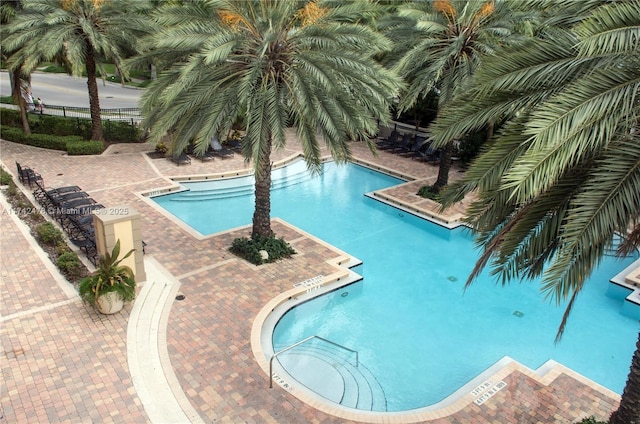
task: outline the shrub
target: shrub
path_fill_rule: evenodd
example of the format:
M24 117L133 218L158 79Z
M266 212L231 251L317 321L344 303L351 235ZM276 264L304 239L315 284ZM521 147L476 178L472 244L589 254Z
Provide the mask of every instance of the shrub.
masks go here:
M103 126L105 138L110 141L131 142L136 142L142 139L142 132L139 127L132 122L128 121L121 121L103 120Z
M422 197L430 199L438 202L440 197L438 192L433 189L433 186L424 186L419 189L419 190L417 194L418 195Z
M67 147L67 143L82 141L82 137L76 136L58 136L47 134L40 134L34 133L29 135L24 133L21 128L7 127L3 125L0 128L0 134L3 139L23 144L31 145L37 147L66 151Z
M589 417L584 418L580 421L576 423L578 424L607 424L607 422L598 420L593 416L591 416Z
M67 251L62 253L58 256L57 263L58 268L66 274L76 274L80 270L81 264L80 260L76 253L71 251Z
M19 111L11 109L0 108L0 120L3 126L13 127L17 127L21 128L22 124L21 123L20 115Z
M60 150L65 151L68 142L77 140L80 138L76 136L58 136L46 134L40 134L32 133L31 135L27 135L23 143L33 146L38 147L56 150Z
M85 140L89 140L92 133L92 119L75 117L66 117L43 114L28 114L29 127L34 134L38 133L53 136L78 136ZM133 121L116 121L103 118L102 123L105 138L110 141L135 142L142 140L142 132L139 126L135 125ZM15 128L21 131L22 125L19 111L11 109L0 108L0 120L3 126ZM15 139L10 139L11 141L22 142L21 140Z
M291 256L297 252L282 238L276 238L275 236L267 237L256 236L250 239L244 237L235 239L232 244L230 251L240 257L241 257L254 264L259 265L266 262L273 262L282 258ZM262 258L260 251L265 250L268 254L268 258L265 262Z
M2 169L0 169L0 185L11 185L13 182L12 175Z
M39 240L45 244L52 245L57 245L65 240L63 238L62 232L58 229L50 222L46 222L41 224L36 227L36 233Z
M11 127L6 126L1 124L0 129L0 135L3 139L20 143L24 143L26 139L27 135L23 132L21 128Z
M92 141L78 141L68 142L66 145L66 149L69 155L92 155L101 154L104 150L104 144L100 141L90 140Z

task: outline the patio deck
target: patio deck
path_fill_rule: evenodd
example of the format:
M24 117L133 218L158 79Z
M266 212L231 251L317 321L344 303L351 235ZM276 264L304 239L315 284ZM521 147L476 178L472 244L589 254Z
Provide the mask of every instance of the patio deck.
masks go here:
M15 175L15 160L41 173L47 186L79 185L97 201L108 206L128 205L141 213L143 237L147 244L147 260L164 268L141 286L140 290L151 290L150 283L170 284L171 289L158 298L164 311L152 327L155 352L148 352L150 365L159 363L167 386L155 388L163 394L154 405L154 388L144 384L145 349L138 349L132 358L132 333L146 321L140 318L137 301L115 316L101 316L83 304L72 289L50 264L6 203L0 203L1 292L0 331L3 353L0 393L0 423L83 422L127 423L160 422L289 423L397 422L462 423L570 423L589 416L605 420L620 400L617 395L559 366L542 376L512 364L500 370L491 380L506 382L505 387L480 403L471 393L455 406L426 415L379 418L356 414L341 418L309 405L278 386L268 390L268 376L252 354L251 333L255 317L269 301L298 282L336 271L330 261L337 251L276 219L272 225L276 233L289 241L298 252L292 259L258 268L236 258L226 250L234 238L251 233L247 228L211 237L196 238L145 202L138 193L172 185L170 177L226 172L247 167L241 157L204 163L194 159L190 165L179 166L165 159L151 159L144 153L152 149L147 144L113 145L101 156L69 157L58 152L0 141L2 164ZM384 152L375 157L360 143L352 143L355 158L417 179L387 191L387 195L425 213L438 214L433 205L412 194L423 181L434 181L438 167ZM294 139L285 150L274 153L274 161L299 153ZM452 222L460 218L464 204L445 214ZM173 415L162 415L163 408L172 408ZM176 292L185 296L183 301L174 300ZM453 170L451 178L458 178L460 172Z

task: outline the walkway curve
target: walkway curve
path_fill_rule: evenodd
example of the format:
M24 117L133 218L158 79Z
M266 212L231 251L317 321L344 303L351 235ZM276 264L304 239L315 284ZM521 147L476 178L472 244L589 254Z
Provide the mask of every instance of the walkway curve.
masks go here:
M129 369L133 384L151 422L156 423L200 423L204 422L188 400L181 387L171 365L167 349L166 336L168 319L173 301L181 283L154 259L149 257L145 261L147 280L138 294L130 314L127 331L127 353Z

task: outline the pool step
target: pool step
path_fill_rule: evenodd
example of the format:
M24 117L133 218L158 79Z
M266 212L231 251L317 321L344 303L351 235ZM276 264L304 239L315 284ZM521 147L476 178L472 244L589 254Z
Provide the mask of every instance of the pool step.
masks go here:
M329 344L314 342L306 343L280 355L278 358L282 366L301 383L315 392L332 401L354 409L372 411L387 411L387 406L384 391L375 377L361 362L356 363L354 354Z
M203 201L251 195L254 193L254 186L255 182L253 176L247 176L245 177L235 178L231 180L227 180L227 184L221 184L221 180L209 180L205 182L196 182L184 184L190 189L172 198L172 201L184 202L187 201ZM299 167L293 172L279 172L273 171L271 189L274 190L291 186L305 182L312 178L311 174L304 168L300 169Z

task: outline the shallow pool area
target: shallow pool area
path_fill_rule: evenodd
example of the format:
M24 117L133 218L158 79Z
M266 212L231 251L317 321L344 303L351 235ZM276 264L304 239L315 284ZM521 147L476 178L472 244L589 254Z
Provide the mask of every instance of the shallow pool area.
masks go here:
M580 296L562 341L557 345L552 342L564 308L544 302L535 283L515 283L505 288L496 287L492 278L485 275L465 292L463 285L477 257L470 235L464 228L449 230L365 196L369 192L400 183L398 179L356 165L340 166L327 162L323 176L309 176L299 164L278 172L272 194L272 216L281 218L362 260L363 264L357 271L364 277L362 281L298 305L281 318L273 333L273 350L277 351L312 336L320 336L277 358L290 375L309 387L315 385L321 396L349 407L382 411L401 411L424 407L439 402L507 355L534 370L552 358L620 394L624 385L638 332L638 321L623 312L624 293L611 293L609 280L636 258L606 258ZM210 234L250 223L253 206L252 182L249 176L223 187L215 186L221 182L184 183L189 190L154 198L159 204L203 234ZM366 381L372 391L362 399L353 395L348 374L359 384ZM357 367L366 370L357 376L353 373L354 351L358 354ZM346 348L329 348L323 338ZM323 378L330 383L318 386L316 381ZM348 372L335 371L337 362ZM342 384L342 390L332 390Z

